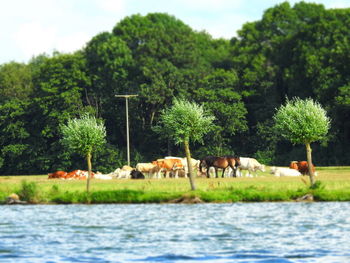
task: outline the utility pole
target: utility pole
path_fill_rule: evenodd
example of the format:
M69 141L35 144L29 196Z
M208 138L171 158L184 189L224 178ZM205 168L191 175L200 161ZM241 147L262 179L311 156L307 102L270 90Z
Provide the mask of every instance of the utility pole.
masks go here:
M121 97L125 98L126 106L126 126L127 142L127 163L130 167L130 153L129 136L129 128L128 111L128 98L133 97L139 96L137 95L115 95L115 97Z

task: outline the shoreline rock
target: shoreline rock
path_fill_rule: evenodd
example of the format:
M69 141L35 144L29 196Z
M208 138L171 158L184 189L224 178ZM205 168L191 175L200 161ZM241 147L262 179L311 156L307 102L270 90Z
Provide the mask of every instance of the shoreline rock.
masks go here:
M16 204L27 204L27 202L25 201L21 201L18 195L14 193L13 193L7 197L5 201L5 204L11 205Z
M296 199L296 201L300 201L298 202L305 201L310 202L314 201L314 198L312 194L307 194L303 196Z
M169 203L186 204L191 204L206 203L198 197L192 197L185 196L169 201Z

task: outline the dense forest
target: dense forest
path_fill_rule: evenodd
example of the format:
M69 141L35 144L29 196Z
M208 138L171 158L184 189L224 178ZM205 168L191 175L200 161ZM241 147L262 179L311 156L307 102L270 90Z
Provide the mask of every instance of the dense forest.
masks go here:
M253 157L266 164L287 165L292 160L302 160L306 159L304 146L293 145L274 132L272 117L278 107L288 99L295 97L316 99L325 109L332 121L328 141L312 145L314 163L319 166L350 164L350 9L325 9L323 5L301 2L294 5L284 2L265 11L260 20L244 24L235 37L229 40L212 38L208 33L195 31L173 16L161 13L152 13L145 16L136 14L122 20L109 32L100 33L94 37L80 50L72 54L55 53L51 55L44 54L34 57L27 63L10 62L0 65L0 174L38 174L60 169L67 170L87 167L80 156L68 152L60 142L61 134L59 126L70 118L77 117L86 111L105 121L108 144L94 158L94 170L108 173L126 163L126 136L125 99L115 97L116 94L139 94L129 100L129 113L131 156L132 165L139 161L146 162L168 155L183 156L182 150L165 136L161 136L152 130L159 119L161 111L171 105L174 97L184 98L202 105L215 116L215 129L205 137L204 144L191 145L193 157L197 159L209 154L216 155L232 154Z

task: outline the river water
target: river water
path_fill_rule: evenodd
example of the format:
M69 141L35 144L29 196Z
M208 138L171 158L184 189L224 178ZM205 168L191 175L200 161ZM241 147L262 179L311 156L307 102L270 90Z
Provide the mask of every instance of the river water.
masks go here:
M350 202L333 202L331 203L249 203L184 205L180 204L98 205L44 205L0 206L0 262L187 262L350 262Z

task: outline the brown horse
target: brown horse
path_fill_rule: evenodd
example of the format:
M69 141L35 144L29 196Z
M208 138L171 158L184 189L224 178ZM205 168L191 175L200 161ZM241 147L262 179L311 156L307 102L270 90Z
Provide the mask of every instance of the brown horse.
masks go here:
M218 174L217 170L220 169L218 168L223 169L222 175L223 177L226 168L229 167L233 170L233 176L236 177L236 174L237 168L240 164L240 160L239 157L229 156L218 157L216 156L206 156L205 158L200 161L200 163L199 168L201 173L203 173L202 169L204 166L207 170L206 173L208 178L210 177L209 172L209 168L214 166L216 178L218 178Z

